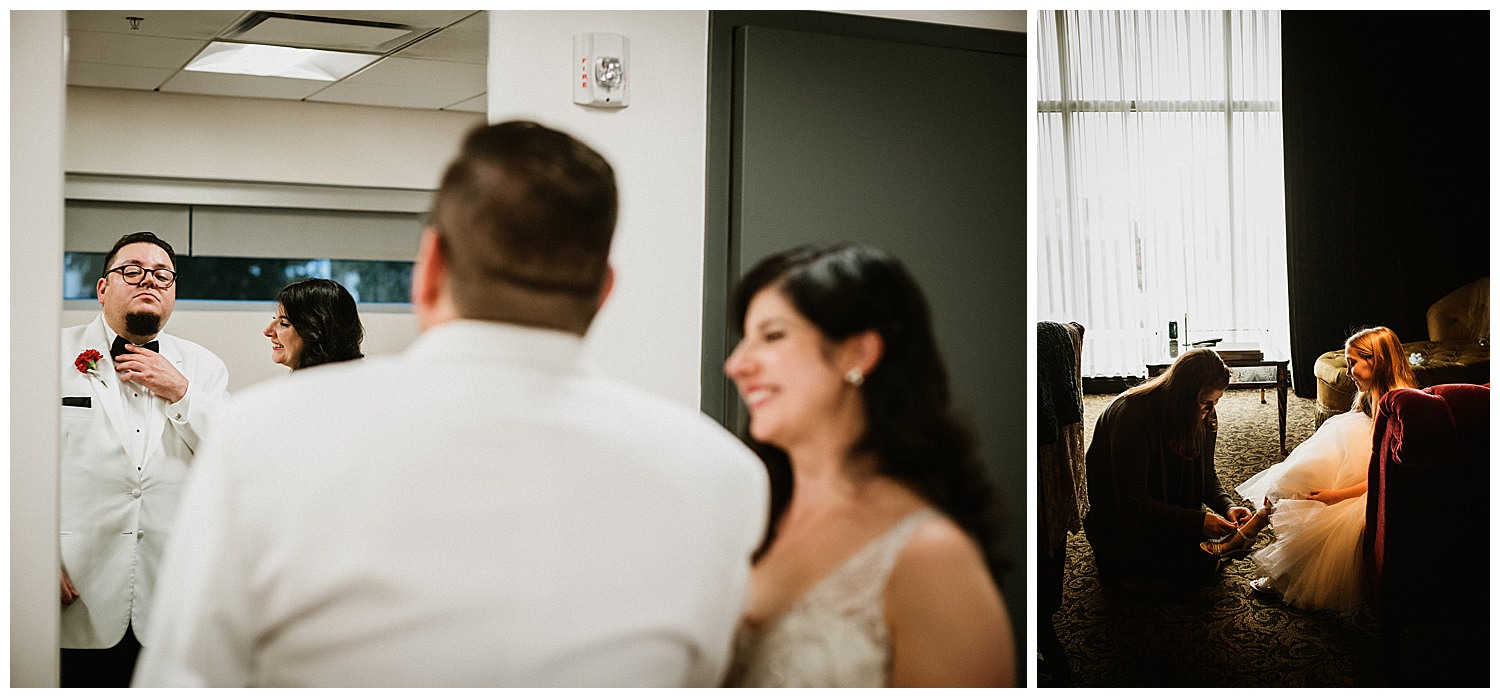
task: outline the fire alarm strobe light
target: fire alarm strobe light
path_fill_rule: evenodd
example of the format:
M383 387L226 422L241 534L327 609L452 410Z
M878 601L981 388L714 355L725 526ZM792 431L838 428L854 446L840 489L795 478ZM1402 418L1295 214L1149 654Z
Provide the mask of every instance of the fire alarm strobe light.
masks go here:
M628 40L621 35L609 33L591 33L574 35L573 92L575 103L587 106L606 108L619 108L628 106L629 69Z

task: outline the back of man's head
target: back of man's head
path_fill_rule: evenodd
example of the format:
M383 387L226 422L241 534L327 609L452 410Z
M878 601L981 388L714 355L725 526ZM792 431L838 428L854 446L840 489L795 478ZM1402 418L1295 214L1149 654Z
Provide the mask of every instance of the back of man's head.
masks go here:
M478 127L467 136L456 160L447 168L434 202L431 223L438 233L447 259L449 288L457 314L465 318L567 328L586 328L598 307L607 274L608 255L617 214L618 198L612 167L598 153L568 135L531 122L515 121Z

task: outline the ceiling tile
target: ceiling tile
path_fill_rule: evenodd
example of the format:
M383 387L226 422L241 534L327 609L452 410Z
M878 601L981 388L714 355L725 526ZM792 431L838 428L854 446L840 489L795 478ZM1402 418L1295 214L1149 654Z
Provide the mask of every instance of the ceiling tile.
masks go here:
M377 47L404 37L409 41L414 38L411 31L396 28L271 16L242 32L236 33L233 38L239 41L284 46L293 46L346 51L373 51Z
M431 11L409 10L267 10L265 11L333 18L400 24L416 27L445 27L473 14L475 10L449 10Z
M207 45L206 41L198 40L147 36L125 35L83 31L73 31L69 36L68 56L70 61L175 69L182 67Z
M310 97L306 101L323 102L332 102L419 109L440 109L466 100L476 93L470 91L460 91L451 87L431 86L406 87L395 89L388 85L365 83L351 83L347 81L335 85Z
M402 58L436 60L483 65L487 63L489 26L486 13L480 12L401 51L398 55Z
M146 90L154 90L170 77L176 70L168 68L155 68L95 63L84 63L73 61L68 64L67 84L80 86Z
M178 73L161 86L162 91L242 97L286 99L300 100L327 86L327 82L283 78L182 71Z
M342 83L374 84L401 87L439 87L455 89L472 95L485 90L486 66L463 63L454 63L393 57L381 60L362 71L346 79Z
M214 38L222 31L232 26L242 17L250 13L240 10L186 11L152 10L71 10L66 13L69 32L80 31L106 32L136 36L148 36L199 39L206 40ZM138 29L132 30L126 17L143 17Z
M474 10L329 10L299 10L267 11L442 29L340 83L186 72L173 73L212 40L251 17L255 11L73 10L67 13L70 41L69 84L93 87L168 91L238 97L325 101L484 113L488 48L488 13ZM131 30L125 17L143 17L139 29Z
M444 110L449 111L471 112L483 114L487 113L488 101L487 94L482 94L461 102L444 107Z

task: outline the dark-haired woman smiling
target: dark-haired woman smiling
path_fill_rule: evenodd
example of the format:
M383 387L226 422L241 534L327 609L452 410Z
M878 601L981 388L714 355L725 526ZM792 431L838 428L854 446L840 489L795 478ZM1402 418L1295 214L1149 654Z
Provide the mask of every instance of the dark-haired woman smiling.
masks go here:
M760 262L742 281L731 310L745 335L724 366L750 411L746 440L767 464L772 489L769 531L752 568L751 590L727 684L734 686L868 687L891 686L1014 686L1014 651L1009 620L996 582L999 566L995 493L977 456L974 439L950 409L947 378L922 292L902 265L890 255L866 246L796 248Z
M263 334L272 341L272 361L295 370L323 364L363 358L360 347L363 337L363 329L353 297L343 286L331 280L314 278L290 284L278 293L276 315Z

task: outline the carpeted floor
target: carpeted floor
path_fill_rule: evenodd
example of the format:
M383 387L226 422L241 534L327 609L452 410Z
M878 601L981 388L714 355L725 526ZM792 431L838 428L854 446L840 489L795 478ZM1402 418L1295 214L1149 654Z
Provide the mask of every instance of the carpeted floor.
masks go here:
M1378 627L1370 612L1305 611L1254 596L1247 585L1254 578L1252 562L1244 557L1226 564L1218 582L1197 594L1168 603L1149 604L1104 594L1086 537L1081 533L1069 536L1062 609L1054 615L1055 626L1073 669L1072 687L1168 686L1223 687L1370 687L1390 684L1381 664ZM1261 404L1259 390L1231 390L1218 405L1220 427L1216 463L1222 483L1230 490L1254 473L1282 460L1278 446L1277 407L1274 391L1266 391L1267 404ZM1287 438L1289 451L1314 431L1313 401L1289 396ZM1085 443L1091 443L1094 422L1114 395L1085 396ZM1275 532L1267 532L1259 537L1257 548L1268 544Z

